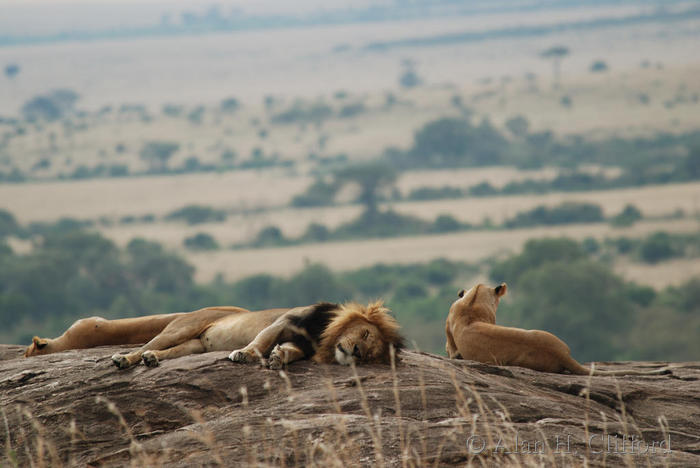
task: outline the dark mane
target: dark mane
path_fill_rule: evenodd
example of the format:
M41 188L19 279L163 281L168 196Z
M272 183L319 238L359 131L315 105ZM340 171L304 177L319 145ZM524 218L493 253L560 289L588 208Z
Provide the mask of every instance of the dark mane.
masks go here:
M321 302L312 306L309 312L300 317L290 317L291 324L298 329L290 340L304 352L304 357L309 358L315 354L321 335L331 321L336 315L339 308L338 304L326 302Z

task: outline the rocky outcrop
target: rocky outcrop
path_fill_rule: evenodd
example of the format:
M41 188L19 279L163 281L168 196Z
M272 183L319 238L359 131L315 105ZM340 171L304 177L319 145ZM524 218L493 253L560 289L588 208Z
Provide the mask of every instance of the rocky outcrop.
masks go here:
M363 366L356 369L297 361L284 372L231 363L223 352L196 355L163 362L158 368L137 367L121 372L112 365L109 356L120 350L119 346L67 352L25 359L19 346L0 346L0 398L3 413L2 464L64 466L181 466L222 465L347 466L358 463L370 466L413 466L461 464L488 465L605 465L700 466L700 363L671 364L673 374L658 376L594 377L550 374L510 367L505 368L407 351L396 366ZM646 369L661 367L665 363L609 363L600 367Z

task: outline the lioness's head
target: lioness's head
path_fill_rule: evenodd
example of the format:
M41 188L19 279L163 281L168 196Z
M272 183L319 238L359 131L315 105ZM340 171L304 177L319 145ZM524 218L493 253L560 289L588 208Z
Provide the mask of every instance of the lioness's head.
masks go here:
M490 323L495 323L496 312L500 298L506 294L507 290L507 286L504 282L494 288L481 284L476 285L468 291L460 290L458 294L458 298L452 305L450 309L450 314L460 314L466 316L468 323L480 321Z
M326 328L322 334L318 349L314 357L317 362L328 363L336 362L345 365L353 363L390 363L390 345L397 351L403 347L403 339L399 332L400 327L397 321L389 314L389 310L383 306L382 302L376 302L365 306L354 303L342 305L338 313Z
M31 344L27 347L23 356L28 357L38 355L48 354L50 351L46 348L49 343L47 339L39 338L38 336L34 336Z

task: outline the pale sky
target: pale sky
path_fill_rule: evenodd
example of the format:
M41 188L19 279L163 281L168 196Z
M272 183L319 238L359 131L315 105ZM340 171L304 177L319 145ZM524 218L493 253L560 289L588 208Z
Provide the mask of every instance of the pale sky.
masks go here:
M124 27L136 27L158 24L163 14L169 14L176 20L183 11L205 12L210 6L218 6L224 14L233 9L239 9L249 14L264 14L303 15L318 10L330 10L354 8L361 8L371 4L393 4L393 0L218 0L202 0L198 1L186 0L0 0L0 36L9 35L40 35L74 31L88 31Z

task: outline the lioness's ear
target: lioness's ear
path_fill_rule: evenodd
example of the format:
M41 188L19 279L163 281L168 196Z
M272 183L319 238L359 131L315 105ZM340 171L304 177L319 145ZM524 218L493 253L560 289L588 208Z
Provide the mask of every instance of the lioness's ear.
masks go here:
M34 336L32 340L37 349L41 349L45 347L48 343L47 339L42 339L37 336Z
M497 297L501 297L501 296L505 295L506 291L507 291L507 287L506 283L502 283L494 289L495 294L496 292Z
M464 296L465 292L464 288L463 290L462 288L458 293L458 297L462 298Z

